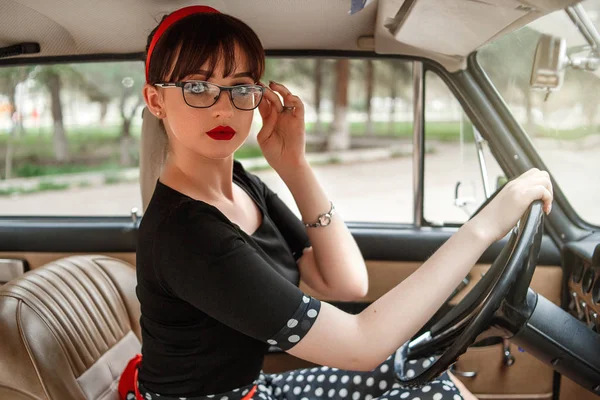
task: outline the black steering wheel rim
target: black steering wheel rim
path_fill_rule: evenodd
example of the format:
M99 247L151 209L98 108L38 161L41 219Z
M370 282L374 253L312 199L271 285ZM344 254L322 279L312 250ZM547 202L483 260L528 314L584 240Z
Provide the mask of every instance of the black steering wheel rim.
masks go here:
M478 336L490 326L495 314L505 302L514 306L524 301L536 266L542 239L544 214L542 201L538 200L532 203L512 231L507 244L484 277L478 284L485 286L483 291L471 296L467 295L455 309L454 315L450 316L448 326L443 327L441 334L433 338L430 331L408 341L397 351L394 363L396 380L405 387L423 386L443 373L474 343ZM410 374L407 360L422 356L429 357L430 365L418 374Z

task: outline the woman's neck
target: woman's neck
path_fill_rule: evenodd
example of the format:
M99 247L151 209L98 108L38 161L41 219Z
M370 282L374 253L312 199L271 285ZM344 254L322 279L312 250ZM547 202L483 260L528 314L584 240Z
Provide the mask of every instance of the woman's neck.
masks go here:
M179 152L176 155L171 152L167 157L159 178L161 182L178 190L194 198L205 200L222 201L226 199L233 202L234 198L232 177L233 171L233 155L225 159L211 159L200 157L196 154L186 156Z

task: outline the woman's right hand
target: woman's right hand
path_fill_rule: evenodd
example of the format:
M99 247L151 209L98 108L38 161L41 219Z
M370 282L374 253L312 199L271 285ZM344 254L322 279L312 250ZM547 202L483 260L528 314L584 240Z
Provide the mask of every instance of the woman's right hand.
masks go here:
M476 228L481 233L492 243L503 238L516 224L533 201L540 199L543 201L543 210L548 214L550 213L553 199L553 189L549 174L536 168L532 168L517 178L507 183L493 200L478 214L470 221Z

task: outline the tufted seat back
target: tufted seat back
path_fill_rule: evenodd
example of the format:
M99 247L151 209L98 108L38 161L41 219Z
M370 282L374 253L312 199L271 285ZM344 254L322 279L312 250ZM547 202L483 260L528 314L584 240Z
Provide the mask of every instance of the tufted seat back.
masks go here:
M51 400L118 399L117 389L118 379L128 360L140 351L140 308L135 294L136 278L134 266L117 259L99 255L88 255L65 258L31 271L0 287L0 399L22 400L29 399Z

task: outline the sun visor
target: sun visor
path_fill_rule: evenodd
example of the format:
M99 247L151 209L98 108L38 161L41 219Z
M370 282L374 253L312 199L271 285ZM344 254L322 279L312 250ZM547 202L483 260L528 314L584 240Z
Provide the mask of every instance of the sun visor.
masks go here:
M526 16L531 10L517 2L508 0L480 1L450 0L418 0L404 5L396 16L389 21L386 25L397 41L422 49L449 56L466 56L515 21Z

